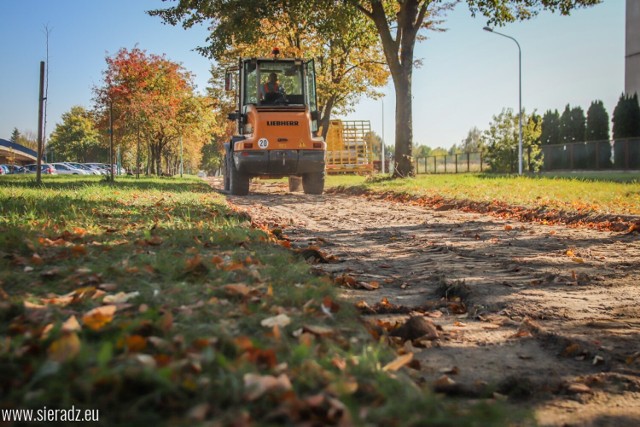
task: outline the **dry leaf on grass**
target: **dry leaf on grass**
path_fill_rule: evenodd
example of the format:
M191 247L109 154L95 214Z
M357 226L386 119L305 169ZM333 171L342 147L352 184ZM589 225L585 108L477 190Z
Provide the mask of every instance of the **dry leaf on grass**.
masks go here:
M406 353L408 354L401 355L383 367L383 371L389 371L394 372L398 370L412 361L413 357L413 353Z
M51 344L48 349L48 355L50 360L61 363L73 359L80 351L81 343L76 333L67 333L53 342Z
M269 375L261 375L250 373L244 374L244 385L245 391L244 398L249 401L253 401L268 393L287 391L292 389L292 385L287 374L282 374L277 377Z
M131 299L136 297L141 294L138 291L126 293L124 292L119 292L114 295L107 295L103 298L103 302L109 304L121 304L125 303Z
M89 328L95 331L99 330L112 321L117 308L115 305L105 305L107 306L98 307L91 310L84 314L82 319L84 324Z
M279 315L267 318L262 320L261 323L262 326L272 328L275 326L277 326L281 328L286 326L291 323L291 319L285 314L279 314Z

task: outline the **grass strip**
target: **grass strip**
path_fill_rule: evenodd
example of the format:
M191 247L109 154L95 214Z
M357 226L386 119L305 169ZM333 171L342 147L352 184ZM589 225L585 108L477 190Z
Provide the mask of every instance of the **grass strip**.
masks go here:
M537 220L547 223L571 223L623 231L640 216L640 182L636 179L619 180L618 175L611 175L618 180L606 181L605 175L599 174L590 179L586 175L579 178L502 176L485 174L421 175L415 178L393 180L381 178L368 179L360 176L333 176L328 179L329 190L381 194L409 198L440 207L446 206L473 211L502 213L506 216L526 220ZM622 217L619 226L615 225L618 216ZM629 179L633 174L625 174Z
M504 407L488 399L472 405L442 399L408 379L406 366L398 370L382 369L397 357L388 347L374 341L352 307L338 299L334 285L328 279L314 276L304 261L279 245L268 232L251 228L247 217L229 209L223 198L198 179L146 179L120 178L111 186L97 177L47 177L40 187L28 176L0 180L0 409L72 408L98 409L101 425L180 425L215 421L219 425L274 425L312 423L319 425L433 425L444 426L505 425L522 416L505 414Z

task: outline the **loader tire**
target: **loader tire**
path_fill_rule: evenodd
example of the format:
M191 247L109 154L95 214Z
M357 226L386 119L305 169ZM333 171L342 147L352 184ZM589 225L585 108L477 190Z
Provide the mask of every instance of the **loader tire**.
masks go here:
M228 156L225 156L224 170L223 173L224 191L229 192L230 188L230 162Z
M317 173L310 173L303 175L302 182L303 189L305 194L322 194L324 189L325 179L325 172L324 171Z
M301 191L302 183L302 178L297 176L290 176L288 179L289 188L289 192L296 192Z
M236 195L243 196L249 194L249 186L250 178L246 175L237 170L233 163L234 162L229 162L229 176L230 180L229 185L230 186L229 190L232 195Z

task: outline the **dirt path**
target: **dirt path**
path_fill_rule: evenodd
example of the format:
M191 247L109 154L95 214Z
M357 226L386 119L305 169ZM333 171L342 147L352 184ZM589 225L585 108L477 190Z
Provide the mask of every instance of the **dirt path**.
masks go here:
M437 390L453 395L476 397L495 391L498 398L505 398L516 407L533 408L541 426L640 426L640 239L633 235L506 221L485 215L450 210L440 211L358 196L338 195L311 196L288 192L284 184L254 183L249 197L229 197L229 202L248 212L257 221L281 228L294 248L319 247L322 252L336 257L339 263L318 263L314 267L342 280L344 297L354 302L377 328L388 329L395 323L403 324L411 314L426 318L439 328L427 338L405 342L395 339L420 362L413 371L416 381L432 384Z

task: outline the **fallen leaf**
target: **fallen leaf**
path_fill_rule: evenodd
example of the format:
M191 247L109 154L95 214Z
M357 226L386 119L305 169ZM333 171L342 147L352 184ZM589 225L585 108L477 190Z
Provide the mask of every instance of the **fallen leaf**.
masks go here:
M277 377L269 375L261 375L250 373L246 373L243 378L245 391L244 398L249 401L253 401L268 393L279 391L287 391L292 389L292 386L288 376L286 374L282 374Z
M77 319L73 314L70 318L65 321L62 325L62 331L65 332L76 332L81 330L81 326Z
M62 296L50 298L44 298L43 297L42 302L47 305L54 305L61 306L63 307L69 305L72 301L73 303L74 298L71 294L66 296Z
M571 383L567 388L568 391L572 393L592 393L592 391L587 385L580 383Z
M335 279L335 283L340 286L344 286L351 287L356 286L357 281L353 277L346 274L342 274Z
M380 286L379 282L375 281L370 281L372 282L359 282L357 283L358 287L363 289L370 290L375 290L380 288Z
M109 304L121 304L125 303L131 299L136 297L140 295L140 293L136 291L131 293L119 292L114 295L108 295L103 298L103 302Z
M223 289L229 294L235 296L244 296L242 297L249 295L252 289L250 287L243 283L239 283L235 284L229 284L224 286Z
M99 330L112 321L117 308L115 305L107 305L92 309L83 315L83 323L89 328L95 331Z
M125 338L125 344L129 352L139 352L145 349L147 345L147 339L140 335L132 335Z
M452 380L449 376L445 375L443 375L437 379L434 383L434 387L439 388L447 388L452 386L456 384L454 380Z
M390 371L394 372L398 370L412 361L413 357L413 353L408 353L403 355L399 356L394 360L383 367L383 371Z
M277 325L278 327L283 328L291 323L291 319L287 315L283 313L276 316L270 317L262 320L261 323L262 326L272 328Z
M50 360L62 363L75 358L80 351L81 343L76 333L68 333L51 343L48 349L48 355Z
M328 311L331 313L336 313L340 310L340 305L333 300L330 296L325 296L323 299L322 307L323 311Z

